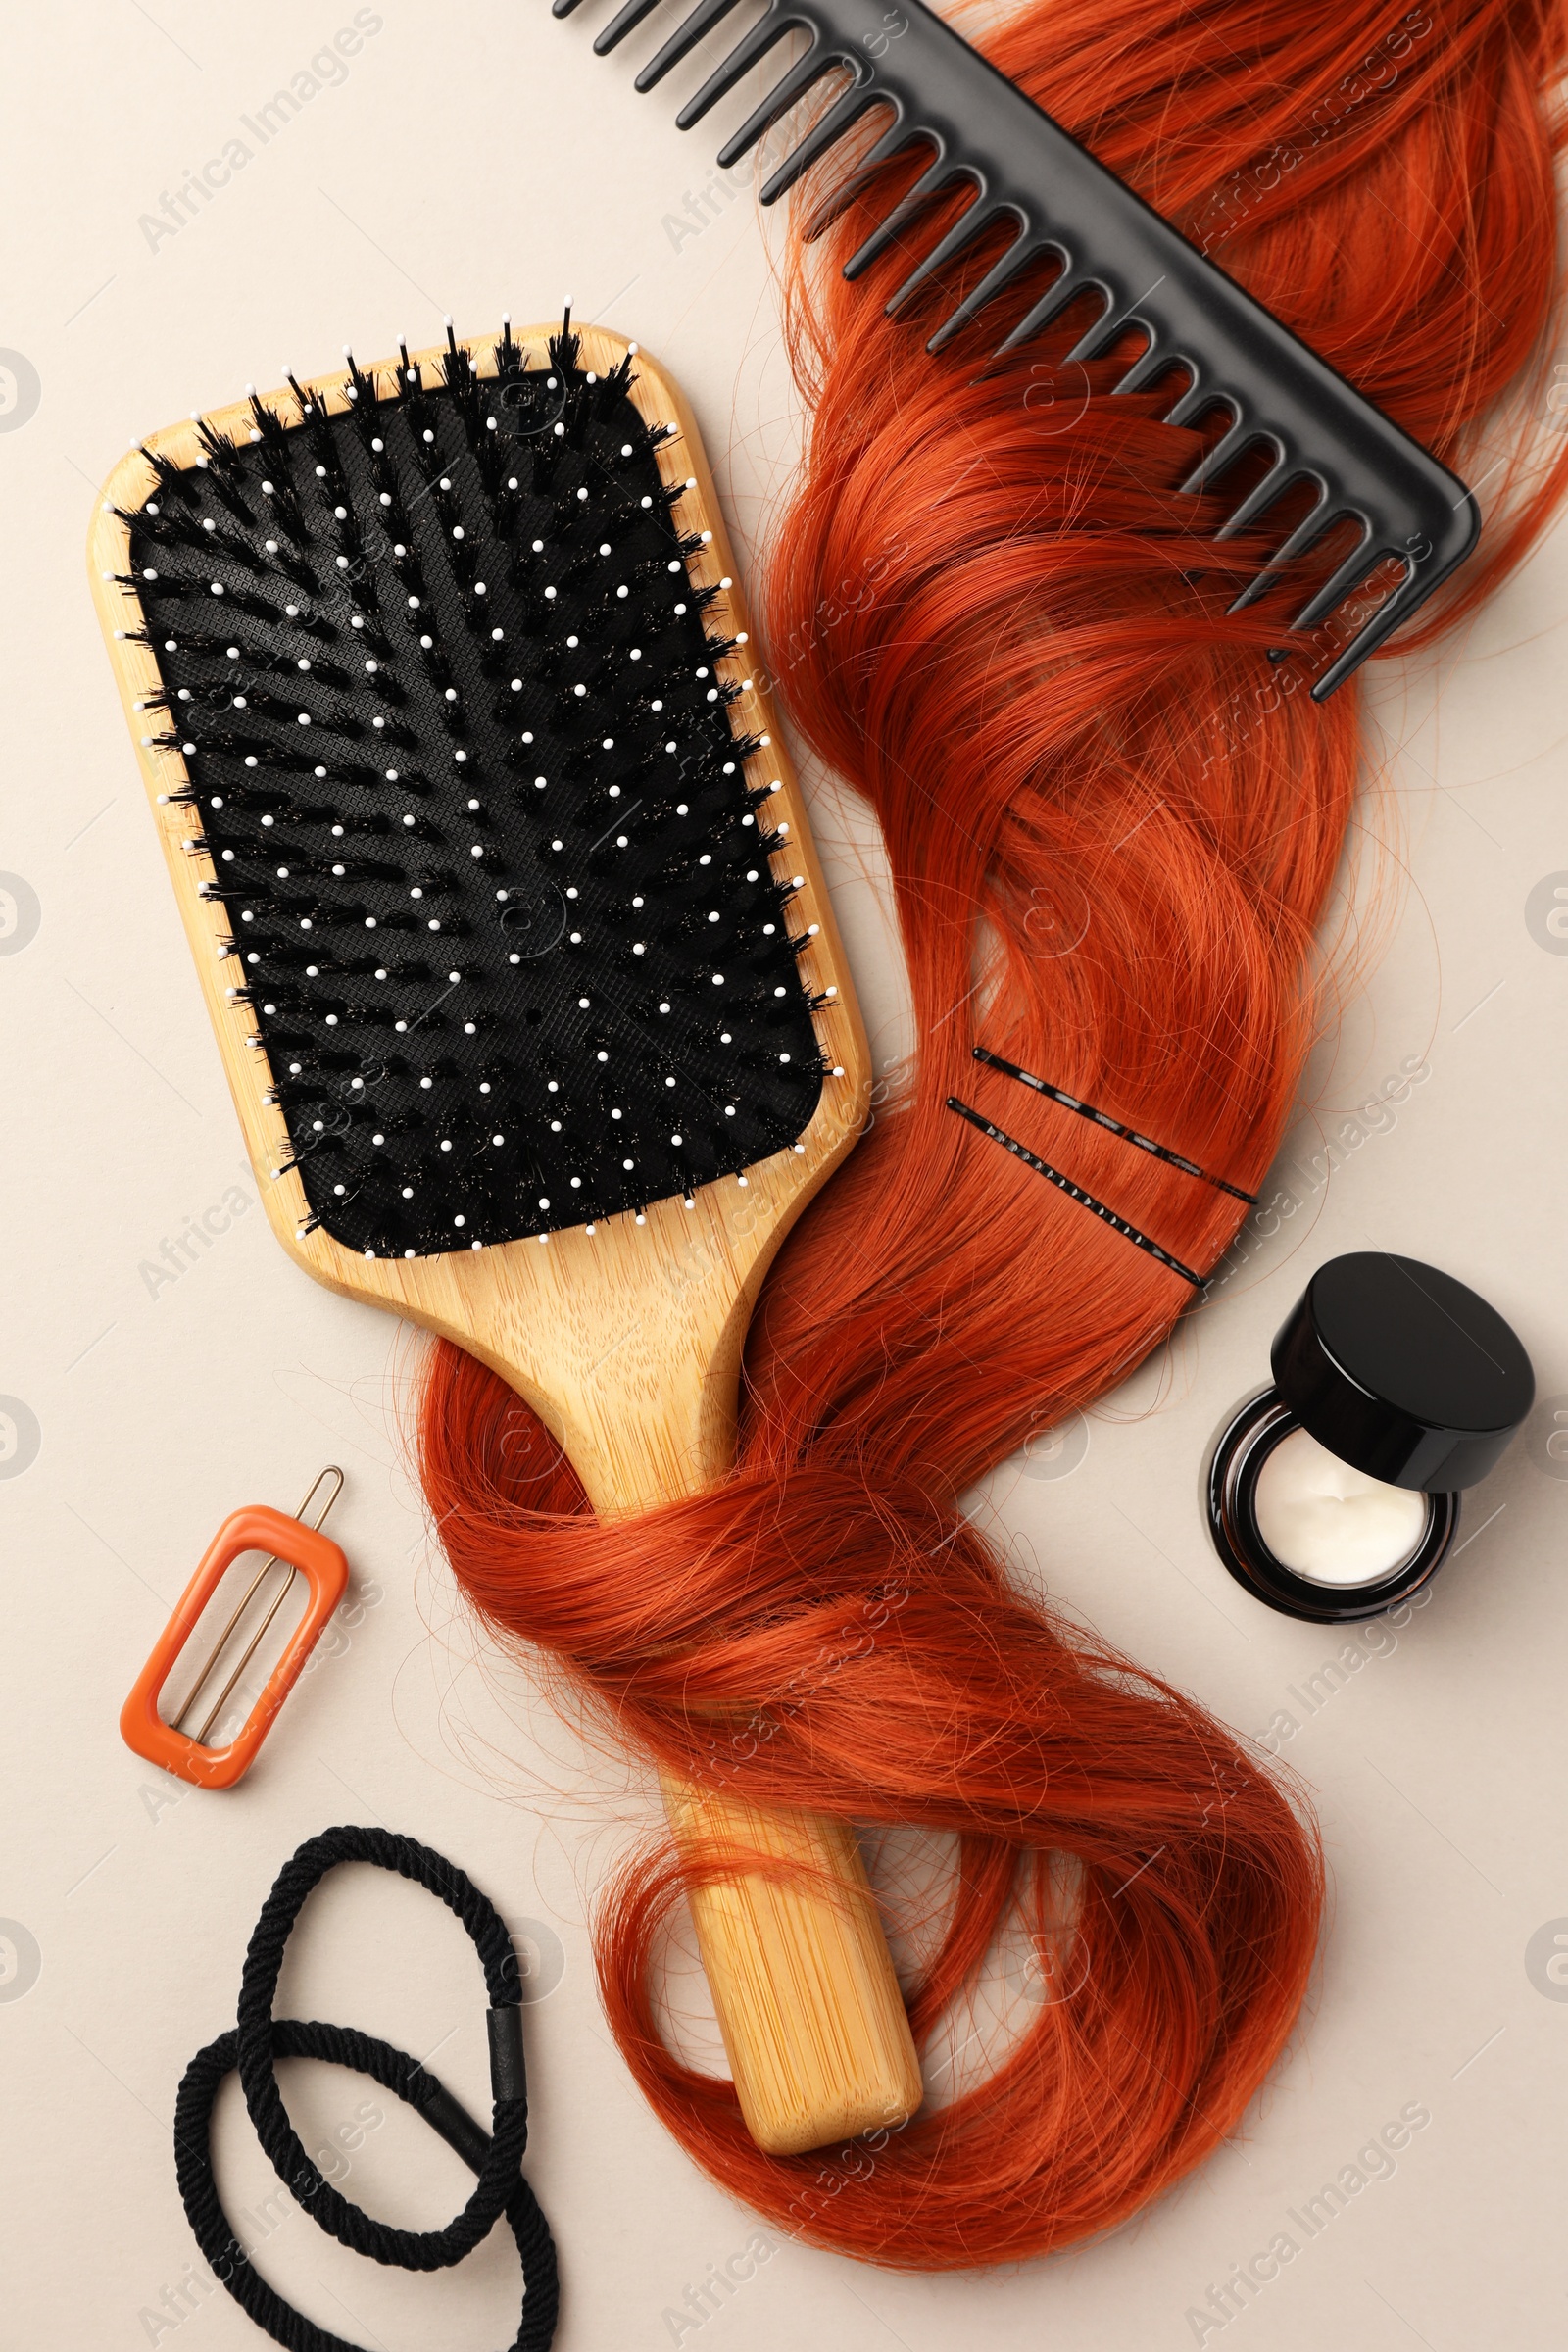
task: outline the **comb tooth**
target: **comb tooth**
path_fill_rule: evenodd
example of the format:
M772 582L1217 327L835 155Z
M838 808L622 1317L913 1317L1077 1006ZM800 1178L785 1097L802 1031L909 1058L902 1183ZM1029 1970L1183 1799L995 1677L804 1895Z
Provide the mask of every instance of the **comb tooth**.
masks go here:
M833 143L875 102L874 93L853 82L768 179L760 192L760 203L770 206L826 153ZM808 235L821 233L813 224Z
M1004 256L928 341L926 348L930 353L936 353L976 317L986 304L1042 249L1032 241L1028 227L1020 219L1019 234Z
M741 126L720 148L717 160L720 169L728 169L744 155L820 79L842 62L839 57L814 45L794 65ZM789 27L764 18L676 119L678 127L686 129L757 61Z
M1046 246L1044 250L1055 250L1062 255L1063 270L1041 299L997 349L998 358L1025 344L1070 302L1087 281L1078 275L1071 258L1061 246Z
M1247 444L1258 437L1257 430L1249 419L1238 412L1232 424L1219 441L1180 486L1181 493L1195 495L1203 489L1211 478L1233 460Z
M1323 618L1365 578L1380 559L1373 527L1368 517L1351 509L1363 527L1363 534L1355 548L1292 619L1290 626L1294 631L1310 628Z
M1427 589L1420 579L1420 564L1407 559L1406 578L1362 627L1311 689L1311 698L1319 703L1327 699L1403 621L1409 612L1422 601ZM1308 605L1291 625L1297 628L1306 626L1313 608Z
M1264 594L1277 576L1282 566L1283 559L1276 557L1265 564L1246 588L1235 598L1227 609L1229 613L1235 613L1249 608Z
M939 138L937 155L932 164L880 224L844 265L842 274L848 280L855 280L871 265L924 201L938 190L953 173L944 144Z
M1263 595L1273 579L1284 566L1308 549L1326 528L1332 513L1332 499L1328 485L1319 475L1298 473L1295 478L1315 480L1319 495L1310 513L1278 549L1248 588L1235 600L1230 609L1233 612L1245 609Z
M1178 357L1163 346L1156 330L1144 321L1130 318L1124 323L1144 326L1151 337L1147 346L1112 389L1118 394L1136 392Z
M736 6L736 0L700 0L700 4L682 22L671 36L635 77L634 88L644 94L654 87ZM771 5L764 23L771 19L773 12Z
M906 121L903 100L883 91L882 102L892 105L894 121L859 164L822 198L820 205L808 216L802 232L806 241L814 241L862 195L883 165L906 147L927 134Z
M1245 528L1271 505L1296 475L1287 453L1278 440L1273 440L1274 458L1263 477L1242 501L1214 535L1219 540L1230 538ZM1273 436L1260 436L1266 443Z
M1199 364L1184 353L1181 363L1192 370L1192 382L1164 414L1161 420L1169 424L1183 425L1200 412L1226 396L1216 394L1206 385ZM1232 411L1233 418L1239 417L1240 413L1234 400L1225 399L1225 403Z
M607 56L659 6L659 0L625 0L625 4L607 26L596 36L592 45L595 56ZM568 13L558 8L555 14ZM578 0L571 0L572 7Z
M1100 355L1132 320L1132 312L1119 310L1114 292L1103 280L1086 277L1080 281L1080 290L1091 288L1104 297L1104 306L1099 317L1064 356L1064 364L1083 364Z
M991 205L983 182L974 200L933 249L888 299L885 305L886 315L893 316L915 289L941 269L998 216L998 208Z

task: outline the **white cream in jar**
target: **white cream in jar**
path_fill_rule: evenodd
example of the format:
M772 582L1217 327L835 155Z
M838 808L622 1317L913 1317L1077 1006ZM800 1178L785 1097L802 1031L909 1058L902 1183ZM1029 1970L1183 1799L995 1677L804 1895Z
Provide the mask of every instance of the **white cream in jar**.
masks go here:
M1290 1571L1315 1584L1347 1588L1375 1583L1397 1570L1411 1557L1427 1532L1431 1508L1427 1494L1379 1482L1338 1458L1301 1427L1274 1445L1257 1472L1252 1507L1257 1530L1272 1555Z

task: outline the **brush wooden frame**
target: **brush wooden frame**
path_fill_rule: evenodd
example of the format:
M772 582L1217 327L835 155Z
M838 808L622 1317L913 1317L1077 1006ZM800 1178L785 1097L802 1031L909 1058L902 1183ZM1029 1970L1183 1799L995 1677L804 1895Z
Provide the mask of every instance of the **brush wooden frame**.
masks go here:
M733 1458L741 1352L753 1305L770 1260L793 1221L858 1137L870 1106L871 1057L803 801L766 691L749 679L735 708L740 730L768 740L748 765L748 783L779 783L767 818L788 832L790 870L805 879L794 904L815 932L801 967L812 994L837 991L817 1020L834 1065L800 1146L697 1191L689 1210L678 1197L650 1204L643 1228L627 1215L475 1250L413 1259L368 1258L305 1224L311 1214L300 1173L271 1174L292 1152L283 1114L262 1099L272 1075L247 1011L226 999L228 911L198 893L212 866L183 846L197 820L158 799L189 782L181 754L148 745L140 701L160 687L152 649L114 637L144 619L140 599L116 581L129 572L129 531L112 509L137 509L157 479L138 450L110 474L88 542L92 587L184 924L267 1213L288 1255L318 1281L353 1299L388 1308L472 1351L517 1390L558 1437L601 1517L631 1514L700 1492L723 1476ZM757 1850L817 1875L817 1886L737 1875L693 1892L693 1917L744 2116L760 2146L790 2154L903 2120L921 2099L917 2058L862 1865L847 1824L760 1814L710 1788L667 1787L666 1807L686 1849ZM710 535L688 569L695 586L724 580L711 616L725 638L747 629L746 609L712 479L692 416L677 388L639 347L630 398L649 423L675 422L681 437L658 453L667 485L696 477L679 510L681 527ZM606 374L632 348L619 335L580 327L581 364ZM153 433L146 446L184 469L200 455L194 421ZM216 431L247 441L253 420L244 400L205 417ZM341 371L304 385L330 415L349 407ZM482 377L494 374L493 336L463 341ZM514 337L532 358L558 328L533 327ZM435 385L444 349L413 355ZM266 396L286 423L295 407L287 391Z

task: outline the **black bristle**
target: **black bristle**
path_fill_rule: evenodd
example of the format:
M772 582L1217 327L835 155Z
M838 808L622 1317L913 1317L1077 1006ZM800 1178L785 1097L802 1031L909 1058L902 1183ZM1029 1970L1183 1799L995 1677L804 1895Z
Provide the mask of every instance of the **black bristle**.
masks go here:
M352 406L366 416L372 412L378 396L378 385L373 372L368 375L360 370L351 352L346 350L345 357L352 394Z
M143 707L170 719L152 741L186 753L191 809L212 873L202 889L226 909L233 1003L254 1018L315 1225L372 1254L435 1253L627 1213L740 1170L796 1141L815 1110L825 1066L786 910L794 885L767 860L790 844L761 815L769 791L744 771L764 746L731 730L733 642L704 625L717 589L693 589L686 568L704 542L678 525L684 486L665 487L655 457L675 428L647 425L629 400L630 360L590 383L568 312L543 365L530 368L507 326L484 378L454 335L429 386L409 357L381 382L347 360L354 400L334 416L290 377L298 424L252 398L255 432L239 448L199 427L205 466L186 474L156 459L157 491L132 522L127 591L162 607L135 636L154 652L164 688Z
M197 464L207 474L214 493L240 522L249 525L256 521L255 510L245 492L243 475L235 463L235 446L202 419L197 419L197 436L204 454Z
M285 445L288 429L275 411L263 402L254 391L248 391L247 397L253 419L253 440L261 443L264 447L274 450Z
M564 308L563 325L560 333L550 338L548 348L551 366L571 384L579 379L580 339L570 330L571 307L569 303Z
M197 494L191 475L164 455L154 453L142 444L140 453L155 473L162 493L194 503Z

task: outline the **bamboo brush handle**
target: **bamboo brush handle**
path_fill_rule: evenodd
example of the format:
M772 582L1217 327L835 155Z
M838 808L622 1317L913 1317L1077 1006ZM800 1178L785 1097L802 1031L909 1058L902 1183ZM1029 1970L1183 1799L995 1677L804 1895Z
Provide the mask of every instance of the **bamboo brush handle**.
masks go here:
M693 1891L689 1905L746 2126L759 2145L772 2154L793 2154L903 2122L919 2104L923 2090L907 2019L858 1848L849 1827L828 1817L763 1812L696 1786L664 1780L665 1808L681 1850L693 1860L705 1850L741 1846L828 1875L840 1891L779 1883L755 1874L731 1876Z
M795 2154L903 2122L919 2107L924 2090L908 2020L860 1853L850 1826L830 1817L760 1809L703 1785L662 1775L664 1807L677 1842L687 1860L741 1849L799 1866L817 1880L814 1886L737 1871L693 1890L689 1900L699 1947L744 2120L758 2145L773 2155ZM609 1448L580 1444L576 1464L601 1518L618 1516L704 1490L732 1452L733 1424L708 1422L706 1434L679 1445L678 1424L617 1421Z

